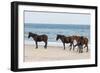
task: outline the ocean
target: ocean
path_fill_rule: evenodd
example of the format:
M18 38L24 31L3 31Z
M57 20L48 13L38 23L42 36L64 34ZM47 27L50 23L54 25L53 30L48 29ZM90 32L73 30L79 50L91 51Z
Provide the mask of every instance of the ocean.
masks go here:
M28 39L28 33L30 32L35 33L39 35L44 34L48 35L48 42L53 42L51 43L57 42L55 43L60 42L62 41L56 41L57 34L65 35L66 36L70 36L75 35L84 36L88 38L90 42L90 25L85 25L79 24L81 25L71 24L40 24L34 23L28 24L30 23L25 23L24 26L24 34L25 44L32 44L34 42L32 38Z

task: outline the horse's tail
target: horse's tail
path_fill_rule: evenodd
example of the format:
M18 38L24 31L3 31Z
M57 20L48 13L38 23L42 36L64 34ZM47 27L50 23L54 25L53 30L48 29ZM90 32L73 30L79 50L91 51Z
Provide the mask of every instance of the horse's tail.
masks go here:
M48 36L46 34L47 40L48 42Z

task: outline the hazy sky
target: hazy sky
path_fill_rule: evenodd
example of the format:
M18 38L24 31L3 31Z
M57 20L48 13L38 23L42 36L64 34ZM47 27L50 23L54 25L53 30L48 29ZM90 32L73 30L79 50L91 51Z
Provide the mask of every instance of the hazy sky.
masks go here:
M90 14L80 14L76 13L78 14L74 13L58 13L44 12L34 12L30 11L32 12L26 11L24 13L25 16L24 17L25 23L37 23L50 24L82 24L86 25L90 24Z

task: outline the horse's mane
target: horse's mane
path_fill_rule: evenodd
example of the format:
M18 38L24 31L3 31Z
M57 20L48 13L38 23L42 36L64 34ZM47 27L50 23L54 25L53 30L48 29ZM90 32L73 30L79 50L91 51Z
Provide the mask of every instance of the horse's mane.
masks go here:
M37 34L30 32L28 33L31 35L36 36Z
M56 35L63 37L67 37L65 35L58 34Z

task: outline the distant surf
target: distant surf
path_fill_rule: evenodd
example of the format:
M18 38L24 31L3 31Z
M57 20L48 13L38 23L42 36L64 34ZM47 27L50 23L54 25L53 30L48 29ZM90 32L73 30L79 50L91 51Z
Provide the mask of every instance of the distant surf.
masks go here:
M39 24L31 23L33 24L25 23L24 26L24 34L25 44L33 44L33 39L32 38L28 39L28 33L30 32L34 33L39 34L39 35L44 34L48 35L48 44L54 45L52 44L56 45L58 43L60 45L59 43L62 43L60 41L58 42L57 43L56 38L57 34L61 34L66 36L70 36L75 35L84 36L88 38L90 42L90 25L89 24L87 25L79 24L81 25L71 24Z

